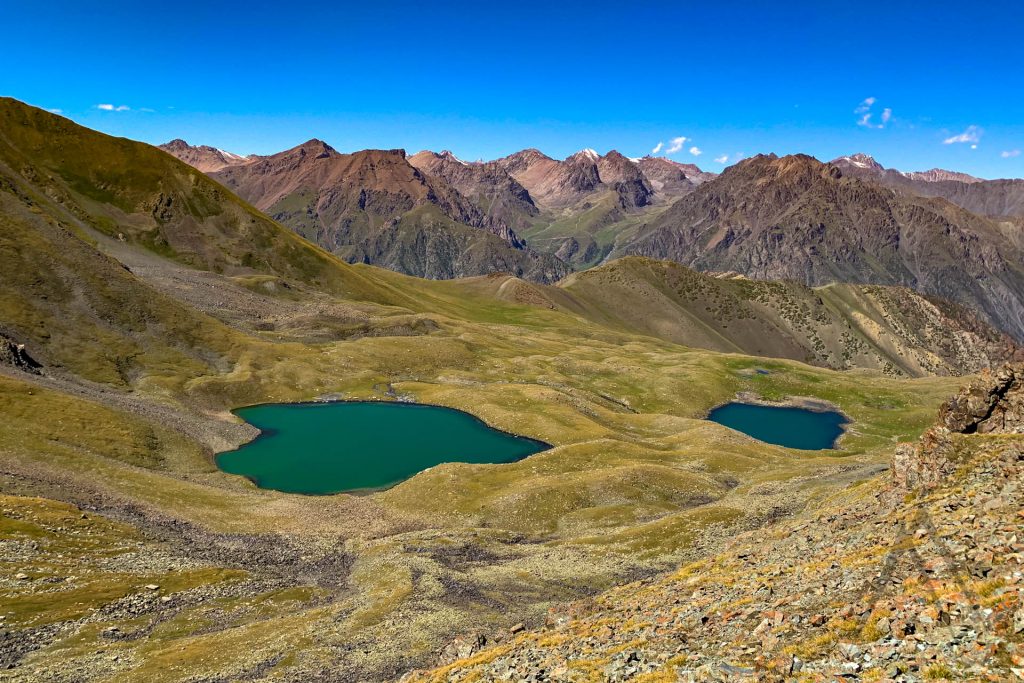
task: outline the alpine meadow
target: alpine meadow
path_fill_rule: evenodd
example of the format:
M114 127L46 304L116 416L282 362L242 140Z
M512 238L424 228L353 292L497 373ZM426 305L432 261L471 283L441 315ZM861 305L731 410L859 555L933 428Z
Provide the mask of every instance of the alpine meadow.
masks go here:
M8 49L19 56L0 79L0 680L20 683L441 682L1024 681L1024 145L1024 87L1010 35L1024 25L1016 3L984 2L978 19L955 27L962 6L897 2L879 16L829 3L769 6L583 3L498 8L458 3L237 5L182 2L11 8Z

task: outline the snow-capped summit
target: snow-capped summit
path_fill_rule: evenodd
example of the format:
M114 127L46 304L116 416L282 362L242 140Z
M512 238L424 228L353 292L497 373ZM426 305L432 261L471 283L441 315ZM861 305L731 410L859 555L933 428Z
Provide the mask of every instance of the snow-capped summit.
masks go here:
M884 167L880 164L870 155L863 153L857 153L852 155L840 157L832 162L834 164L841 162L845 162L860 169L867 169L879 171L885 171Z
M569 159L586 159L595 162L601 158L596 150L589 148L585 148L570 156Z
M453 153L449 150L443 150L439 156L443 157L456 162L463 165L469 165L467 162L458 157Z

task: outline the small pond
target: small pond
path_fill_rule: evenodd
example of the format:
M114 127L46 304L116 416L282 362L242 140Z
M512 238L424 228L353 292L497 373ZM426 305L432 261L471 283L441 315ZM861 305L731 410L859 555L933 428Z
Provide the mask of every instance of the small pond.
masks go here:
M707 419L744 433L761 441L796 449L815 450L834 448L837 440L844 432L848 419L837 411L817 411L799 407L771 406L734 402L716 408L710 412Z
M394 485L429 467L446 462L481 463L509 463L549 448L549 444L495 430L468 413L441 407L416 404L380 402L332 402L328 403L267 404L237 409L234 413L262 431L257 438L235 450L218 454L216 464L225 472L247 476L259 486L291 493L318 494L381 489Z

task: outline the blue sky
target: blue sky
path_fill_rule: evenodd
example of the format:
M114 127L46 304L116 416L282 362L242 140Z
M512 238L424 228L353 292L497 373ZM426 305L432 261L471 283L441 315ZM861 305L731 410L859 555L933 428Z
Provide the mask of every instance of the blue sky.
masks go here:
M492 158L532 146L559 158L585 146L639 157L662 143L660 153L714 170L746 154L807 152L823 159L857 151L872 153L882 164L911 171L943 166L987 177L1024 177L1024 68L1019 46L1024 25L1023 2L660 2L647 3L562 1L497 3L315 2L157 2L4 2L5 54L17 56L0 72L0 93L61 112L86 126L155 144L177 137L242 153L272 153L317 136L343 151L372 147L449 150L466 159Z

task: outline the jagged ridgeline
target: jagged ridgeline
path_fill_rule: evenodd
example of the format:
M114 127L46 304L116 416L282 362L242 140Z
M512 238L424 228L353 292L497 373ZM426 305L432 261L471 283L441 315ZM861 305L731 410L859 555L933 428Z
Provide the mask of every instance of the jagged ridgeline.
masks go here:
M469 198L443 179L412 165L403 150L368 150L342 155L322 141L311 140L290 150L222 168L210 175L275 219L350 262L367 263L426 278L443 279L502 271L542 282L556 281L570 270L557 257L532 250L515 234L516 213L523 200L512 201L513 213L494 207L494 196L516 191L509 176L481 169L481 179L490 181L491 188ZM167 148L171 153L182 154L181 150Z

